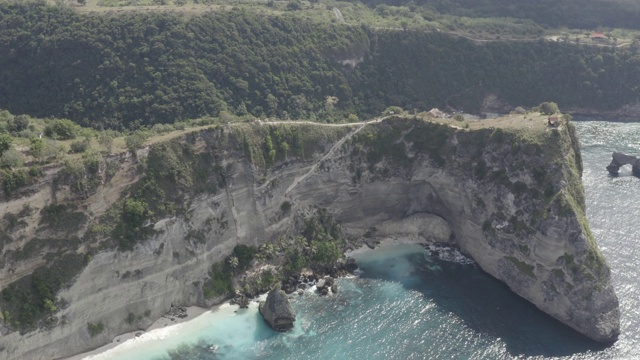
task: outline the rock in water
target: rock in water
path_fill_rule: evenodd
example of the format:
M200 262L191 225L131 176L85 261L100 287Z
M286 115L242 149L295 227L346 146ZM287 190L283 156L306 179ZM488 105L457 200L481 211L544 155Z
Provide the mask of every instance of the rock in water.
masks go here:
M640 176L640 160L634 156L628 155L621 153L614 152L612 155L612 161L606 168L610 174L614 175L618 175L618 172L621 166L628 165L626 164L632 165L632 172L634 176Z
M260 304L259 310L265 320L274 330L281 331L285 331L293 328L295 320L295 313L291 306L287 297L283 291L274 289L269 292L266 301Z

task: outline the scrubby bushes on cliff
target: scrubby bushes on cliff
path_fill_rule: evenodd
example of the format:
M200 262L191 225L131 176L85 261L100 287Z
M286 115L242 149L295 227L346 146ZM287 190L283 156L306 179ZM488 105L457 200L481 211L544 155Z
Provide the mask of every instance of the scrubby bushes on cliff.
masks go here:
M0 177L6 198L10 198L19 190L24 187L31 185L43 175L42 171L39 167L35 166L27 169L7 170L0 170Z
M84 255L69 253L62 256L49 265L37 268L34 272L9 285L0 294L0 305L4 318L5 323L23 332L32 330L39 326L54 324L58 321L54 314L60 306L55 305L65 302L57 297L58 291L66 284L86 265L87 259Z
M259 125L254 124L250 125L234 126L235 136L251 162L265 169L277 162L293 158L308 159L319 152L323 152L327 144L335 143L339 139L352 130L348 127L322 127L311 125L293 125L279 124L275 126L267 124Z
M237 245L233 250L232 254L223 261L213 265L209 273L209 278L203 283L203 294L205 299L209 299L220 296L224 296L232 293L234 289L232 282L232 277L237 274L247 270L256 253L256 249L245 245Z
M40 226L45 226L54 231L64 232L66 234L71 234L75 232L85 224L87 220L87 216L81 211L75 211L77 207L70 204L51 204L42 208L40 212L41 215Z
M341 228L329 211L325 208L314 208L311 213L298 219L299 225L302 227L301 236L294 237L288 241L285 250L285 262L283 266L285 274L290 274L295 273L306 267L315 268L321 270L336 263L339 259L343 258L343 253L344 241Z
M122 250L132 250L137 241L141 241L152 234L151 223L163 216L172 215L183 215L189 204L189 199L196 195L203 193L216 193L220 187L224 187L224 169L217 165L210 152L195 153L192 144L178 141L172 141L151 146L148 156L140 165L140 169L144 176L129 190L128 199L117 202L101 221L101 226L94 227L96 235L108 235L110 230L113 239L117 241Z

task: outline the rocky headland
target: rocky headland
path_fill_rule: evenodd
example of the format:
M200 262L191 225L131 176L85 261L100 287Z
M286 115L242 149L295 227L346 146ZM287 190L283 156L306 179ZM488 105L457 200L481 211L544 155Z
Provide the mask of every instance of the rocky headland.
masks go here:
M581 182L582 165L578 141L571 123L563 121L555 128L546 127L547 117L531 113L475 122L434 119L393 117L366 123L331 125L300 123L261 123L211 127L152 147L133 156L119 158L117 172L85 198L74 197L64 185L52 190L56 169L21 196L5 200L4 210L17 213L27 202L38 208L21 218L26 223L9 247L3 249L2 285L3 290L42 267L52 266L47 244L23 259L13 255L46 229L39 210L48 204L73 204L74 211L85 214L84 223L69 234L85 240L69 251L83 255L84 263L76 276L56 294L55 309L36 328L21 332L11 319L3 318L0 359L48 359L72 355L110 342L117 334L145 328L175 305L209 306L234 296L230 293L212 297L204 284L217 284L212 265L226 262L238 245L253 247L277 244L275 253L286 253L287 244L282 237L305 228L298 220L312 208L324 208L344 230L343 250L374 244L384 239L399 238L423 244L439 243L455 245L487 272L545 312L597 342L613 342L620 332L618 301L611 284L610 269L589 229L585 214L584 191ZM118 229L96 237L96 226L109 219L110 209L136 210L132 203L118 203L119 196L154 175L161 182L177 181L176 193L157 199L155 217L147 216L131 239L122 237L117 247ZM203 176L184 177L184 172L172 171L175 164L194 164L188 170ZM319 239L330 238L328 234L311 234ZM175 203L185 204L180 208L167 206Z

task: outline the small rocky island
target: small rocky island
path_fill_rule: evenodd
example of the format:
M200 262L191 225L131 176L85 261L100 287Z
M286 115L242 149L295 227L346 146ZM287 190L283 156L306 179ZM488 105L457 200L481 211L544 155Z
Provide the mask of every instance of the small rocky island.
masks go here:
M617 176L619 171L620 167L626 165L632 165L632 175L640 177L640 159L634 156L628 155L622 153L614 152L612 155L612 160L610 164L606 168L611 175Z
M290 304L286 294L282 290L274 289L268 293L266 301L260 303L259 310L264 319L274 330L281 331L286 331L293 328L296 316L294 311Z

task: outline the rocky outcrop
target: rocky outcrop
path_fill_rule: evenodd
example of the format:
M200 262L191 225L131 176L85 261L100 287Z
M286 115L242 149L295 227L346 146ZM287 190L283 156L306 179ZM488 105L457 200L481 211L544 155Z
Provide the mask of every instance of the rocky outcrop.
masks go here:
M415 119L392 118L363 125L248 124L205 130L177 141L192 145L195 152L209 152L213 166L224 171L223 189L189 199L184 213L157 221L153 237L139 241L130 253L108 248L94 255L73 285L57 294L69 304L55 313L60 325L50 329L41 329L22 335L17 332L2 333L0 359L50 359L81 352L109 342L115 335L144 327L170 309L172 304L207 306L224 298L205 298L201 287L213 263L223 260L237 244L258 245L275 240L296 226L295 216L312 206L328 208L344 229L352 247L371 244L390 237L422 243L451 243L476 261L480 267L545 312L598 342L615 340L619 332L618 300L611 284L609 268L592 235L586 219L579 147L572 125L561 122L557 128L547 128L547 118L529 114L471 123L468 129L455 121L452 126ZM264 153L266 135L272 136L276 157ZM127 314L150 314L139 323L127 324ZM103 331L96 335L88 332L88 324L103 324ZM278 145L284 141L290 145L287 153ZM197 233L198 242L189 235Z
M612 161L606 168L610 174L614 175L618 175L619 170L621 166L628 165L632 165L632 172L634 176L640 176L640 161L637 157L628 155L621 153L614 152L612 155Z
M282 290L274 289L268 293L266 301L261 303L259 307L259 311L265 320L274 330L281 331L285 331L293 328L296 317L295 313L289 302L286 294Z

